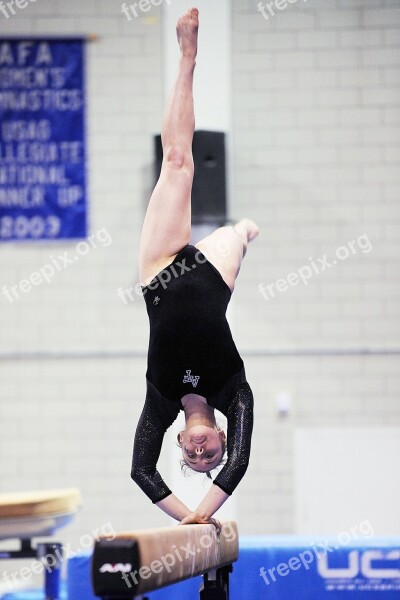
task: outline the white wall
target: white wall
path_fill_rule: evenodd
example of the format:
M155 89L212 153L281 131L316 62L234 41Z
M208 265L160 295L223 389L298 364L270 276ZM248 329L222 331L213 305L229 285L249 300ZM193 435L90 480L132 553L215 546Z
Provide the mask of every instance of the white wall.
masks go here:
M233 168L232 212L237 218L247 214L259 222L263 232L246 257L235 292L235 329L238 348L243 351L249 380L254 390L256 422L250 468L236 495L241 533L293 533L295 525L293 441L297 427L383 427L399 425L399 355L297 355L306 348L390 348L398 345L399 122L399 9L393 1L312 0L291 5L266 23L253 2L232 2L232 74ZM88 46L90 216L93 233L105 226L114 240L108 248L100 248L57 277L51 285L39 287L11 305L3 295L0 299L0 351L10 357L0 362L0 489L4 491L76 485L83 491L84 507L74 525L64 532L63 539L76 545L80 536L110 520L116 528L160 526L169 522L129 479L131 447L136 422L143 404L147 319L141 298L126 306L117 298L117 289L137 282L136 260L140 228L151 183L152 136L159 131L164 100L161 9L157 8L129 23L121 13L119 0L74 1L40 0L0 26L10 34L99 33L100 39ZM266 301L258 290L259 283L268 284L309 263L308 257L332 257L337 248L366 232L374 247L369 253L358 253L325 272ZM14 284L47 261L54 245L0 246L1 283ZM76 358L29 360L15 359L20 352L77 352ZM289 389L293 408L286 419L277 418L275 395ZM139 350L139 357L98 358L96 354ZM248 356L246 351L267 348L277 355ZM73 250L73 244L59 243L56 250ZM167 466L164 454L159 469L165 474ZM277 351L292 349L292 357Z
M296 503L295 532L306 536L315 534L336 535L342 532L348 532L365 521L369 521L371 529L375 534L391 536L400 536L400 519L397 513L400 494L400 471L393 467L400 450L400 428L378 427L365 428L361 427L331 428L298 428L295 435L294 446L295 472L295 497Z
M254 386L256 419L252 461L239 501L239 513L246 513L246 531L289 532L295 531L294 456L294 434L298 427L330 427L347 428L399 426L399 355L360 354L357 349L386 351L399 346L399 147L400 143L399 110L400 12L397 0L314 0L293 2L266 21L253 1L234 2L233 41L233 130L234 134L235 216L250 215L258 221L263 232L247 256L237 285L235 312L240 348L258 349L261 356L246 359L249 380ZM325 254L338 264L293 287L284 281L277 284L284 290L264 299L258 288L260 283L267 285L282 279ZM364 253L360 248L346 260L335 260L335 250L366 233L373 249ZM286 389L292 395L292 408L287 419L278 418L274 397ZM352 347L356 354L342 357L336 353ZM332 355L321 355L317 349L332 349ZM263 349L278 353L272 356L262 353Z
M80 536L111 521L115 529L166 525L167 517L152 505L130 478L132 443L136 425L144 400L148 325L143 300L138 297L126 306L117 296L118 287L125 289L138 282L136 263L139 235L150 183L153 154L152 137L160 124L162 112L161 8L130 22L121 13L121 3L113 0L79 1L39 0L0 25L2 33L9 35L78 34L97 33L100 39L87 45L89 210L91 234L105 227L113 239L108 247L99 247L68 269L58 274L50 285L42 285L11 304L2 294L0 300L0 351L11 359L0 361L0 491L22 490L78 486L82 492L83 508L75 522L61 533L60 538L78 548ZM75 251L75 242L60 242L55 244L4 244L0 246L1 284L13 285L47 262L51 254ZM72 358L24 360L15 357L28 353L71 353ZM90 353L109 353L136 350L142 354L137 358L90 358ZM167 467L163 458L160 469Z

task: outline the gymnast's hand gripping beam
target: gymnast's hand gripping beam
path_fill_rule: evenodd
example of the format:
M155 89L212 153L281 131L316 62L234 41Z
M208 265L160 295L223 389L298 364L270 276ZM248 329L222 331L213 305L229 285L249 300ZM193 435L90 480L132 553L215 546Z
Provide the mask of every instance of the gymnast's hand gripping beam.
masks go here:
M219 536L214 525L186 525L157 529L140 530L132 532L120 533L113 539L100 538L95 544L92 560L92 583L95 595L103 599L112 600L119 598L133 598L147 592L202 574L204 578L200 597L206 600L212 596L206 591L213 588L212 597L224 600L228 600L229 587L228 582L229 573L232 569L232 563L238 559L238 535L237 526L234 521L223 521Z

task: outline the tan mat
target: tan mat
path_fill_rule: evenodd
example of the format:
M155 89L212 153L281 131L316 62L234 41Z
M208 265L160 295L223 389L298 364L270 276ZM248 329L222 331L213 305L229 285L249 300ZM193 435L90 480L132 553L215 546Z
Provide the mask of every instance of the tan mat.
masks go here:
M81 504L81 498L80 491L76 488L66 488L68 489L32 491L0 494L0 519L5 518L28 517L42 517L46 516L73 513L77 511Z

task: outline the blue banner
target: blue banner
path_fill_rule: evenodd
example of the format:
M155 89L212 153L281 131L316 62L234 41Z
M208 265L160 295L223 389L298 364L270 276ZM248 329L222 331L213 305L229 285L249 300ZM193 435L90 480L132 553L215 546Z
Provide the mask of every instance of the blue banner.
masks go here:
M0 39L0 241L82 238L87 236L86 199L85 141L84 39Z

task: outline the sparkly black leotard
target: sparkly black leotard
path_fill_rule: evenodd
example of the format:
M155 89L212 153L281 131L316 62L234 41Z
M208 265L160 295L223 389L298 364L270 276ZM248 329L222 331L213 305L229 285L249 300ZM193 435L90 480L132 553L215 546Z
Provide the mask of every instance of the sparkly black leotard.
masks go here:
M227 418L227 461L213 483L231 495L246 471L249 459L253 424L253 396L246 378L243 362L235 346L225 314L232 293L218 271L196 247L188 244L180 251L171 264L158 274L149 285L142 288L150 323L150 337L146 377L147 385L146 401L136 430L133 454L131 476L153 503L160 501L172 493L161 477L156 468L165 433L182 409L181 398L190 392L206 397L208 404L222 412Z

